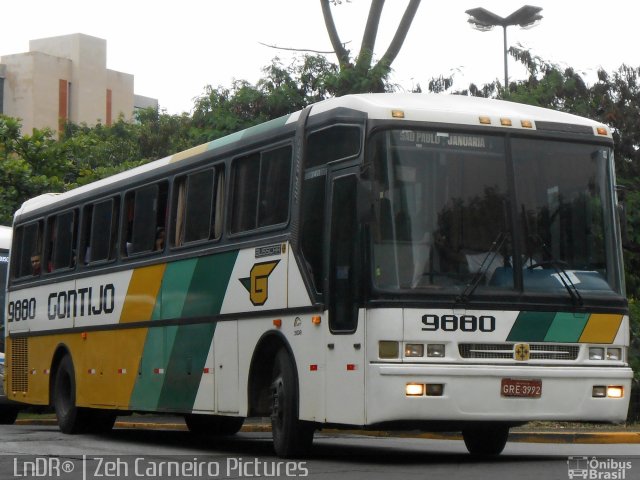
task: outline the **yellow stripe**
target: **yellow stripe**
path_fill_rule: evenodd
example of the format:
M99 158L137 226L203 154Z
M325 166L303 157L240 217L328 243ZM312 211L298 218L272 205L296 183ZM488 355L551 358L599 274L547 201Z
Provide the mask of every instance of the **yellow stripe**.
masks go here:
M622 322L623 316L614 314L592 314L589 319L581 336L578 342L585 343L602 343L611 344L614 340Z
M192 148L185 151L174 154L171 158L169 162L172 163L177 162L196 155L205 152L208 148L208 144L204 144Z
M165 269L165 264L137 269L133 272L120 318L120 323L125 323L150 320L153 312Z

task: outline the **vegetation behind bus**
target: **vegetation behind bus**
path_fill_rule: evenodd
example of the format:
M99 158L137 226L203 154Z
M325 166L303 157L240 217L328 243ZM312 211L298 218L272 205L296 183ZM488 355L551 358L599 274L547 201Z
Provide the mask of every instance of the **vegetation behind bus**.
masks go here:
M351 91L361 90L357 70L350 71L353 80L346 80L339 66L318 55L305 55L286 67L277 58L263 70L264 76L254 85L245 81L236 81L229 87L206 87L202 95L195 100L192 114L171 115L151 108L138 112L136 122L128 123L121 118L110 127L67 124L59 139L52 131L35 129L31 134L22 135L19 120L0 115L0 223L10 224L14 211L27 199L45 192L61 192L217 138L300 109L306 105L346 91L344 81L352 82ZM581 75L571 68L564 69L513 47L509 53L527 67L529 78L509 84L509 100L562 110L598 120L613 127L618 184L626 186L627 226L630 245L640 245L640 149L640 69L623 65L611 74L600 69L597 82L589 86ZM627 248L625 255L627 293L631 300L632 329L635 336L632 344L631 357L636 377L640 379L640 355L638 341L640 330L640 309L634 299L640 299L640 250ZM500 98L504 92L498 81L479 87L473 84L466 89L451 93ZM428 91L452 91L453 77L439 77L428 82ZM388 71L383 77L384 89L389 91L396 88L388 79ZM419 83L413 90L421 91Z

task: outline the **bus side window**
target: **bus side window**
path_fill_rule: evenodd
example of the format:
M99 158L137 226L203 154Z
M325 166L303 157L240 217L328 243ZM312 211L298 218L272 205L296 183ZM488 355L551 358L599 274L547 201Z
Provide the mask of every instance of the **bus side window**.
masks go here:
M290 192L291 169L292 149L290 146L285 147L263 153L261 161L260 180L260 190L258 212L258 227L273 225L286 222L288 218L289 190Z
M305 179L303 184L302 203L300 218L301 226L301 249L306 262L307 267L310 271L315 285L316 292L322 293L324 289L323 261L325 220L325 190L326 174Z
M76 230L77 222L77 210L72 210L48 218L47 223L47 246L45 267L47 272L53 272L57 270L73 268L75 267L77 251L77 234Z
M124 206L123 255L128 256L162 250L164 249L164 243L158 248L157 240L160 234L164 234L166 214L167 186L165 182L148 185L126 193Z
M237 233L287 222L289 211L289 200L291 184L292 147L288 145L274 150L265 151L260 154L256 153L236 159L233 163L233 201L231 221L231 233Z
M361 144L361 132L360 128L356 126L337 125L314 132L307 137L307 143L305 165L305 169L316 167L327 163L333 161L355 156L360 152Z
M189 243L219 238L221 231L221 227L216 221L220 214L221 202L219 198L220 180L223 171L220 167L216 169L210 169L186 175L177 179L175 185L175 191L173 203L174 233L174 246L180 246Z
M15 235L13 243L13 250L15 253L12 257L12 278L22 278L31 276L35 277L41 275L42 259L42 221L37 221L29 224L18 227L15 231Z
M84 222L84 236L86 243L84 250L83 260L85 264L103 261L113 260L115 257L115 247L117 236L118 203L118 198L111 198L85 207Z

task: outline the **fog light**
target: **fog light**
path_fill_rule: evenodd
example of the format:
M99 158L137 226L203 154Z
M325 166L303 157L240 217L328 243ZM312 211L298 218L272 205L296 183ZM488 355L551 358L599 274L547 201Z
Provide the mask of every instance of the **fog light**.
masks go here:
M622 349L620 348L607 348L606 357L607 360L620 361L622 358Z
M424 355L424 345L422 344L406 344L405 347L405 357L423 357Z
M443 391L444 385L442 384L427 384L425 385L426 389L426 395L429 396L441 396L443 395Z
M427 346L427 356L430 357L438 357L440 358L445 357L445 345L443 344L430 344L428 345Z
M607 388L607 397L612 398L623 398L624 394L622 386L610 386L608 387Z
M393 341L379 341L379 358L384 359L394 359L399 357L399 342Z
M598 398L602 398L606 397L607 393L607 387L603 386L593 386L592 393L592 397Z
M412 384L406 384L406 396L422 396L424 395L425 385L423 384L416 384L410 383Z
M590 348L589 349L589 360L602 360L604 359L605 349L601 347L592 347Z

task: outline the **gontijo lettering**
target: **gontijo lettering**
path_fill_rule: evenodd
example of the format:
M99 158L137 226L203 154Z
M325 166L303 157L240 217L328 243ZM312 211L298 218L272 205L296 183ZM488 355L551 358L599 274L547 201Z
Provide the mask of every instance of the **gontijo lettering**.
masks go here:
M51 293L48 298L47 312L49 320L68 318L72 316L88 316L112 313L115 307L115 288L113 284L101 285L98 290L90 287Z

